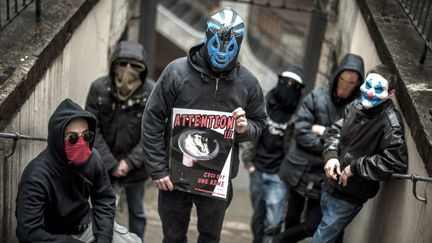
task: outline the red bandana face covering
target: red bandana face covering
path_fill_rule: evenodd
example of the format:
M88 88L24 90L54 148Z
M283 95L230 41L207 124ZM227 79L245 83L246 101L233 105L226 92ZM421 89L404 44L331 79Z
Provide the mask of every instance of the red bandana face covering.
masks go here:
M65 152L67 156L67 159L73 164L77 166L81 165L87 162L92 153L87 142L84 140L82 136L80 136L77 143L73 144L72 144L67 140L65 140Z

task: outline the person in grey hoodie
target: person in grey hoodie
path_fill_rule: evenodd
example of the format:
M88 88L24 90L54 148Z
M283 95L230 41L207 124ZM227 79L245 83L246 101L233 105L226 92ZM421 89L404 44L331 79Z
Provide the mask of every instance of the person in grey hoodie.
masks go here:
M235 122L234 148L232 157L231 178L237 175L239 165L238 158L238 142L248 141L258 137L265 125L265 112L263 94L257 79L243 66L237 60L245 30L243 20L231 8L222 8L208 19L205 42L191 48L187 57L176 59L167 66L161 75L147 103L144 113L142 124L142 134L143 148L146 167L159 191L158 211L161 219L164 238L163 242L187 242L187 233L192 205L196 206L198 218L198 229L199 233L198 242L205 243L219 242L225 212L233 193L229 193L227 200L222 200L182 191L174 189L170 176L169 157L171 126L171 115L174 108L182 108L228 112L232 112Z
M147 78L146 55L143 46L137 43L122 41L116 47L112 54L109 75L100 78L93 82L88 94L85 108L96 116L98 122L96 129L95 148L99 151L108 170L111 182L124 188L128 208L129 230L143 239L147 221L144 209L144 195L145 189L144 185L149 176L145 169L142 147L139 143L140 139L142 114L150 94L155 84L153 80Z
M364 65L363 60L360 56L353 54L346 54L339 64L336 70L334 71L329 83L313 91L305 97L296 113L297 119L294 129L294 141L290 146L289 150L286 154L280 170L280 174L283 180L287 183L288 189L288 204L285 222L285 231L273 238L273 242L296 242L309 236L313 235L321 219L320 197L321 193L321 185L324 180L324 160L322 156L323 148L323 142L321 138L326 129L330 127L332 123L340 119L342 116L346 105L356 99L360 93L360 88L364 75ZM306 205L305 221L300 222L300 217Z

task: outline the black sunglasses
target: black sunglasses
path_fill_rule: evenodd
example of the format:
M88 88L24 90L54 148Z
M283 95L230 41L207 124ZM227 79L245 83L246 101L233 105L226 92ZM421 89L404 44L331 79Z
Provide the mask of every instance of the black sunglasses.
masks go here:
M279 84L284 85L291 86L297 89L302 89L303 87L303 85L294 80L290 78L280 78L279 80Z
M65 139L69 141L70 144L76 144L78 141L80 136L82 136L85 142L86 141L88 143L93 141L94 137L94 132L90 131L86 131L81 134L75 133L68 134L65 138Z

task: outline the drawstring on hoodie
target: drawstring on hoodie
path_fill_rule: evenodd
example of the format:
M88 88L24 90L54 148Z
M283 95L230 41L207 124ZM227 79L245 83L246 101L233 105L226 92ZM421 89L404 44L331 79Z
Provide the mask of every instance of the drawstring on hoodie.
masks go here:
M82 174L83 168L80 168L81 172L81 173L75 170L74 168L68 167L67 169L71 171L77 175L85 182L89 185L92 186L94 186L94 184ZM69 165L71 164L70 162Z
M222 79L225 79L225 77L219 78L215 77L211 77L204 75L205 74L201 72L200 75L202 80L206 82L210 82L211 80L215 80L215 87L214 94L214 98L216 98L219 85L219 81Z
M215 98L218 90L219 78L215 78L216 82L215 90L214 95Z

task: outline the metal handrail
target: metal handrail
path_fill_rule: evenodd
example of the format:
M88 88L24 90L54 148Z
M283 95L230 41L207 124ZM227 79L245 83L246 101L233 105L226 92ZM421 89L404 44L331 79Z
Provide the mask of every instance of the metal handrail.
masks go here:
M413 192L414 196L416 199L425 203L427 203L427 199L425 195L425 197L421 197L417 195L417 182L420 181L431 183L432 183L432 178L430 177L420 176L413 174L398 174L396 173L391 175L392 178L401 179L407 179L412 181L413 183Z
M413 174L401 174L395 173L391 175L391 177L397 179L407 179L412 181L413 183L413 189L412 189L414 197L418 200L422 202L427 203L427 198L418 196L417 191L417 182L420 181L426 182L428 183L432 183L432 178L430 177L420 176ZM14 139L13 140L12 150L7 156L6 154L5 159L9 158L10 157L15 153L17 142L20 140L46 141L48 140L46 138L23 135L17 132L12 132L14 133L0 133L0 138Z
M13 140L12 150L7 156L6 154L5 159L9 158L10 157L15 153L17 142L20 140L26 140L43 141L47 141L47 139L46 138L36 137L26 135L22 135L17 132L12 132L14 133L0 133L0 138L14 139Z

